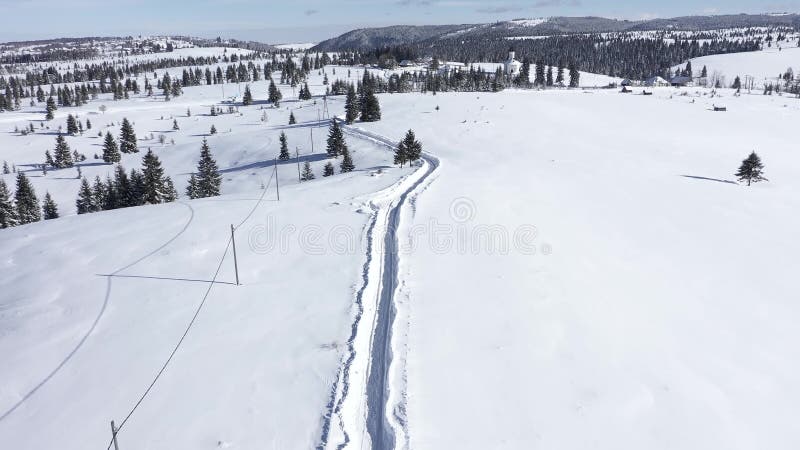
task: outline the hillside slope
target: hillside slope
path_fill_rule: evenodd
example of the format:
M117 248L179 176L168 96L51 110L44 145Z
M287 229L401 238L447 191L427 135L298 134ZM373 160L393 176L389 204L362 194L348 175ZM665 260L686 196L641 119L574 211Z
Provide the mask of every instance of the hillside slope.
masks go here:
M660 30L672 30L698 31L742 27L793 26L800 29L800 15L795 14L775 15L764 14L758 15L734 15L706 16L689 16L666 19L657 19L638 21L619 20L600 17L553 17L545 19L527 20L515 20L502 22L472 25L408 26L409 25L354 30L323 42L314 47L316 51L368 50L385 45L411 44L427 40L433 40L451 37L455 32L460 37L470 38L508 36L544 36L562 34Z
M800 415L800 391L794 381L800 355L797 346L800 310L793 287L800 245L793 237L800 226L800 156L792 145L800 107L797 98L755 95L733 96L731 90L720 90L715 98L700 88L679 96L673 88L662 88L647 96L606 91L507 91L494 95L440 94L409 99L395 95L380 98L390 115L366 128L389 135L413 117L418 138L443 162L437 180L416 200L405 240L410 251L401 258L403 278L393 348L398 360L393 369L393 404L402 449L519 449L523 448L596 449L794 449L800 437L790 418ZM735 183L734 174L741 160L754 150L763 158L769 181L749 187ZM728 106L727 113L711 112L712 104Z

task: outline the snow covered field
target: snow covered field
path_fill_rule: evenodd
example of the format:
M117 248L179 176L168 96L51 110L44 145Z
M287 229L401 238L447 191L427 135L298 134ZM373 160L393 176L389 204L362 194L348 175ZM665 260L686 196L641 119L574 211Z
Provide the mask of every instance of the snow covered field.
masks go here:
M315 47L316 43L287 43L275 45L276 48L281 49L293 50L302 51Z
M747 75L753 78L755 86L761 87L766 83L774 83L791 67L796 75L800 70L800 47L795 46L798 42L794 41L788 46L783 43L781 49L774 47L755 52L736 53L706 56L692 59L692 66L698 75L703 66L707 67L708 73L713 74L716 70L725 77L725 84L729 86L738 75L743 81Z
M105 448L109 438L109 420L116 419L119 426L168 357L209 288L210 295L181 348L155 386L120 432L121 448L313 448L320 438L321 419L349 332L352 296L360 277L361 252L331 252L328 233L317 241L316 230L353 230L344 242L360 243L368 214L357 212L365 201L353 198L383 188L393 180L359 173L283 189L279 203L271 190L259 204L257 188L245 194L158 206L123 209L3 230L1 283L3 287L0 350L3 354L0 435L8 448L61 449ZM237 240L241 285L236 287L230 251L217 277L214 273L225 251L230 224L239 224L253 210L252 217L241 225ZM270 249L282 236L286 238L286 249Z
M41 117L40 107L1 114L0 158L28 174L40 198L49 190L64 217L0 232L0 287L0 352L7 364L0 366L0 439L17 448L54 448L77 449L108 444L110 419L119 426L169 356L213 281L217 281L179 352L119 435L125 446L144 448L255 448L312 448L320 442L327 402L347 347L354 312L353 297L360 286L374 196L411 171L392 167L392 153L367 139L346 138L358 170L322 179L327 122L318 125L324 102L298 102L286 85L281 109L265 108L267 82L250 83L257 103L234 114L209 115L210 107L223 98L220 86L189 87L170 103L140 96L125 101L97 100L79 108L60 108L46 130L25 137L11 131ZM125 209L75 216L75 201L79 185L76 169L50 170L45 176L35 167L54 144L57 124L63 124L67 112L92 121L94 127L83 135L66 138L72 148L88 155L80 170L89 179L111 173L113 167L91 158L101 150L98 130L118 136L121 118L130 118L138 134L140 153L123 155L122 166L139 168L143 152L152 147L182 195L189 173L195 170L202 138L207 138L223 176L223 197ZM279 164L281 202L276 201L274 166L280 132L286 132L292 153L298 149L301 162L309 161L318 179L299 185L296 158ZM242 286L234 286L233 262L226 246L230 224L238 225L237 239ZM325 92L320 76L310 82L312 92ZM342 111L341 98L328 101L332 113ZM13 190L15 174L1 175ZM295 115L298 125L288 126L290 112ZM217 278L214 274L222 256L226 255ZM159 133L168 136L165 145L158 142ZM172 130L173 117L180 123L180 130ZM212 123L220 132L208 137ZM101 103L109 107L104 114L97 110ZM237 92L232 83L224 89Z
M587 72L583 71L579 71L580 75L579 83L581 87L603 87L613 83L619 84L622 80L622 78L612 77L606 75ZM494 73L498 67L504 67L503 63L476 63L471 65L477 70L482 70L490 73ZM535 64L531 64L530 71L530 77L531 83L535 78ZM564 75L566 81L569 77L569 71L564 67ZM553 76L555 77L557 73L557 67L552 65ZM549 66L545 66L545 71L547 70Z
M796 99L756 96L709 98L670 97L674 89L657 89L654 97L583 91L505 92L495 95L384 96L385 120L365 127L386 134L411 119L425 147L442 161L438 178L417 200L409 231L417 241L417 249L400 258L404 275L393 348L402 357L392 370L398 395L389 410L398 413L411 449L554 448L572 449L665 448L795 448L800 440L791 418L797 416L800 393L794 382L798 358L796 321L800 315L793 284L800 244L793 237L799 226L800 159L792 146L800 105ZM731 181L740 161L752 150L760 152L767 166L769 182L746 188ZM728 113L710 112L711 103L728 105ZM433 230L440 231L432 246Z
M796 386L800 310L794 294L800 220L800 159L793 147L800 100L789 96L735 95L729 90L656 88L652 97L609 90L566 90L380 95L382 121L345 130L357 171L323 179L325 124L323 100L299 101L285 84L280 109L265 106L267 82L250 83L256 104L213 117L210 106L239 92L236 85L189 87L170 103L141 96L117 102L104 98L79 108L59 108L49 130L39 130L42 106L0 114L0 158L28 173L40 199L49 190L65 218L0 230L0 439L9 448L74 450L108 446L111 419L122 425L121 449L392 448L370 438L393 436L398 448L425 449L669 449L795 449L800 441L792 421L800 412L800 390ZM76 216L74 203L79 184L76 169L50 170L45 176L37 169L68 112L92 121L92 130L66 141L89 158L80 168L86 178L104 177L112 168L93 158L107 129L117 136L123 116L134 122L142 153L122 156L125 168L140 167L143 151L152 147L181 194L198 159L201 140L206 137L223 173L222 196ZM429 155L420 167L394 167L387 143L395 143L412 127ZM280 201L275 190L274 163L281 131L318 178L299 184L296 158L279 165ZM734 183L738 163L754 150L762 156L769 181L748 187ZM236 286L228 238L235 224L241 286ZM343 114L343 97L328 99L330 115ZM31 121L38 131L25 137L11 131ZM608 84L601 76L581 75L584 86ZM313 94L325 92L316 70L309 83ZM400 254L384 254L396 233L400 236ZM327 67L330 80L344 78L348 69ZM166 361L170 363L149 391L148 387ZM13 188L13 175L0 175ZM290 111L299 123L288 126Z

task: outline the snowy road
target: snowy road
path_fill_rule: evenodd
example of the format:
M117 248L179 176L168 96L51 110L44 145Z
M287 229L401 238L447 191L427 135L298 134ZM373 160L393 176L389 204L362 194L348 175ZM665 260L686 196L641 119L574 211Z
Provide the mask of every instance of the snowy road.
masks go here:
M395 448L397 424L386 412L392 409L390 394L392 390L389 379L392 367L392 331L395 315L395 294L399 283L399 231L401 227L401 217L409 197L432 179L431 175L439 168L439 159L425 153L420 167L392 187L378 194L370 202L373 216L366 232L367 245L367 258L364 268L363 284L356 298L357 312L353 325L353 334L348 344L349 352L333 390L333 395L323 428L322 441L318 448L326 448L334 441L341 441L335 448L357 447L369 436L371 448L385 450ZM391 139L351 126L343 126L344 133L354 137L368 140L394 150L395 145ZM338 429L332 430L331 421L335 415L338 420ZM361 396L347 396L355 391ZM373 320L362 320L365 316Z
M409 189L405 190L390 211L384 244L383 274L374 334L372 342L371 363L367 388L367 400L368 404L367 427L372 443L373 450L394 449L395 439L394 431L386 416L386 412L389 407L389 392L390 388L388 380L392 361L391 340L395 314L395 299L399 278L398 268L399 264L399 243L400 215L409 195L420 187L438 167L438 159L424 155L425 166L421 174Z

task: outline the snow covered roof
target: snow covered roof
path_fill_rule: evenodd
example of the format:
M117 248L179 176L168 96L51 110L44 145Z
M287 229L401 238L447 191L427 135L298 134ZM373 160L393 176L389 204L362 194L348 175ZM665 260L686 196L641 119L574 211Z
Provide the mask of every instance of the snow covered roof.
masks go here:
M655 76L648 78L645 80L645 84L650 85L666 85L670 84L668 81L663 78L659 76Z
M693 78L689 76L676 76L672 78L671 77L670 83L673 84L678 84L683 85L691 83L693 80Z

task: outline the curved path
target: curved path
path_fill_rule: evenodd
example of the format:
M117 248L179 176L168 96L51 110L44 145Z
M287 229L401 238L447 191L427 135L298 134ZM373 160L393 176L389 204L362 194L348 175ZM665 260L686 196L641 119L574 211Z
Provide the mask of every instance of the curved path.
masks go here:
M347 448L352 442L352 432L364 431L368 434L372 449L379 450L394 449L396 440L395 429L388 416L391 387L389 383L389 376L392 363L392 332L395 316L395 294L399 281L399 231L402 213L409 197L417 193L420 187L430 180L432 174L439 168L439 159L431 155L423 154L421 167L404 178L378 196L382 198L371 203L373 211L366 233L368 242L366 260L364 265L362 286L357 293L355 302L357 309L348 346L348 352L339 375L333 386L327 412L324 418L321 441L317 448L324 449L331 445L332 420L336 417L342 442L337 445L337 449ZM356 127L343 125L343 132L356 138L368 140L394 151L396 145L391 139ZM358 378L351 381L351 374L360 374L365 367L365 379ZM356 399L348 398L350 392L361 393L363 398ZM362 321L365 311L372 314L373 321ZM365 304L365 300L374 294L375 304Z
M190 214L186 222L180 230L168 240L158 247L132 262L118 269L106 277L106 291L99 311L92 324L69 353L42 379L10 408L0 414L0 422L9 416L23 404L58 373L81 348L96 328L100 321L103 317L109 303L112 289L112 278L157 253L179 238L188 228L194 219L194 210L188 203L182 202L178 202L189 209Z

